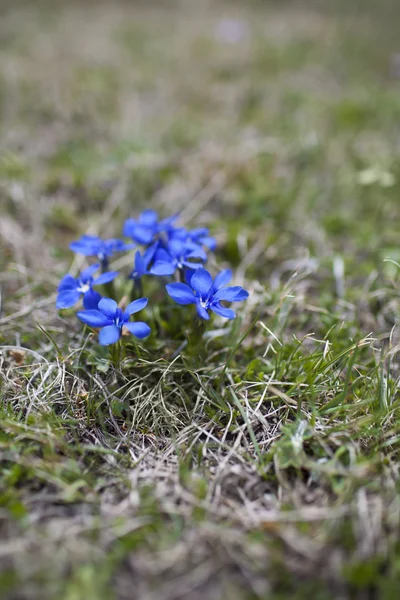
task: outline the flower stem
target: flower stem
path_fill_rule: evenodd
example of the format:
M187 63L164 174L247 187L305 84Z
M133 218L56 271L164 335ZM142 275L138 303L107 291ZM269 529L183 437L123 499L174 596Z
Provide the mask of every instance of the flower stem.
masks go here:
M111 282L104 284L104 288L106 292L107 297L108 297L115 300L116 298L116 294L115 290L114 283L112 280Z
M121 340L118 341L118 342L114 344L109 346L110 361L116 369L120 364L122 356L122 347Z
M135 279L132 286L130 296L131 301L138 299L143 297L143 287L142 280L140 279Z
M206 329L206 322L202 319L196 316L194 320L191 328L188 334L188 341L187 350L188 354L197 361L197 359L202 360L205 352L205 348L203 336Z
M109 262L108 257L104 257L101 261L101 272L104 273L108 271L109 267Z

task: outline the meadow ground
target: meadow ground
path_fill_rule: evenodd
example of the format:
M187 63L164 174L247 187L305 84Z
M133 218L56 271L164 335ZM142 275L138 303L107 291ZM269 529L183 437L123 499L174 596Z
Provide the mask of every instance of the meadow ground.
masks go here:
M283 599L397 599L400 582L399 415L399 358L400 272L394 261L400 261L400 77L399 16L395 2L188 2L111 2L3 3L0 9L0 224L1 348L0 461L0 597L5 600L68 600ZM55 292L60 276L83 265L67 248L82 232L118 236L124 219L150 206L165 216L179 211L184 224L209 226L220 244L210 268L233 266L236 280L252 292L234 322L213 321L206 340L206 358L196 367L180 348L188 320L177 330L158 313L148 314L158 330L116 369L71 311L56 314ZM118 261L126 269L132 256Z

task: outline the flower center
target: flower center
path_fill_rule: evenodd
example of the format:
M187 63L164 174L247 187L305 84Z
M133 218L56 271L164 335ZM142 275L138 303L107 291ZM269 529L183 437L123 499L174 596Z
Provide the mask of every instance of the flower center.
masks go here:
M89 291L90 287L90 285L86 283L81 283L81 284L77 291L84 294Z
M122 310L118 308L117 311L114 322L116 326L121 328L124 324L126 320L124 317Z

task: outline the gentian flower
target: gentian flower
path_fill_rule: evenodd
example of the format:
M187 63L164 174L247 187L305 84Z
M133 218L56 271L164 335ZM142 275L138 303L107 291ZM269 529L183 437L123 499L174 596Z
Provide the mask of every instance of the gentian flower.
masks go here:
M93 290L93 286L109 283L116 278L119 272L110 272L104 273L95 279L93 277L94 273L100 268L100 264L95 264L82 271L76 279L70 274L65 275L60 282L58 289L58 294L56 306L59 309L65 309L70 308L75 305L83 295L83 304L86 309L95 309L101 298L100 294Z
M124 236L132 238L135 242L146 245L151 243L161 233L170 231L173 227L173 223L177 219L177 215L158 221L158 214L153 210L149 209L142 212L137 220L131 218L126 220L124 225L123 232Z
M103 269L107 268L109 263L109 259L114 253L126 251L134 248L134 244L127 244L122 240L114 238L103 240L96 236L83 235L80 239L71 243L70 248L73 252L81 254L85 256L96 256L100 261Z
M123 328L125 328L131 333L138 338L143 338L148 336L151 331L150 327L144 322L130 322L130 316L146 307L148 300L147 298L141 298L130 303L124 311L120 308L114 300L107 298L102 298L96 310L81 311L77 313L78 318L83 322L94 328L101 328L99 335L99 341L100 345L109 345L117 342L121 337Z
M182 227L183 228L177 228L171 231L171 239L177 239L181 240L185 242L190 242L201 246L205 246L213 251L216 249L216 241L213 237L209 236L209 230L206 228L199 228L188 230Z
M167 248L160 248L156 253L153 267L149 270L151 274L164 276L173 274L177 268L181 270L185 268L192 269L197 269L202 265L198 262L192 262L192 259L197 259L201 261L206 261L207 257L203 249L196 244L188 243L175 239L168 241Z
M198 314L202 319L209 320L209 310L227 319L232 319L236 316L234 311L223 306L220 301L226 301L233 302L245 300L248 296L248 292L239 286L225 287L223 285L231 279L231 273L229 270L223 271L213 280L211 274L203 268L199 268L186 279L190 281L189 285L184 283L172 283L166 285L167 292L175 302L182 305L195 304Z
M134 268L130 274L128 278L133 280L138 281L145 275L150 274L149 266L154 256L158 246L158 243L156 242L149 247L142 255L140 251L136 252L134 260Z

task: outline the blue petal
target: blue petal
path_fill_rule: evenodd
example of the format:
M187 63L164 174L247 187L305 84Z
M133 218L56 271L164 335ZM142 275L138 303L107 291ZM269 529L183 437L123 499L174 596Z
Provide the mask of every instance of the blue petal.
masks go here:
M103 245L103 243L101 239L95 236L88 236L84 235L78 240L70 244L70 249L77 253L79 253L88 256L95 255Z
M124 314L125 315L129 316L140 311L146 307L148 303L148 298L141 298L132 302L127 306L125 311Z
M109 239L104 241L104 244L107 251L110 255L114 252L121 252L135 247L135 245L131 243L132 244L127 244L126 245L124 241L117 238L111 238Z
M88 310L98 309L98 305L102 297L100 294L92 289L90 289L84 294L83 299L83 304L85 309Z
M232 278L232 272L229 268L225 270L221 271L216 277L214 281L214 290L218 290L227 284Z
M100 242L101 242L101 240L98 236L85 234L81 236L80 241L82 241L86 243L97 244Z
M210 273L203 268L198 268L194 274L191 279L191 283L192 287L195 291L199 293L202 298L206 298L212 286L213 281Z
M139 276L143 275L145 270L145 265L144 260L139 250L135 254L134 262L135 270Z
M224 300L226 301L230 301L230 302L234 301L236 296L243 290L240 286L234 286L230 287L222 288L216 292L213 296L213 300L218 301Z
M76 278L69 274L66 274L62 279L58 287L58 291L76 290L79 284Z
M201 237L198 241L202 244L207 247L212 251L213 251L216 249L217 245L216 241L213 237L207 236L203 236L205 237Z
M134 219L130 218L125 221L123 228L123 235L126 237L132 237L132 233L136 225L136 223Z
M157 241L153 244L144 252L143 257L144 267L143 271L147 270L150 263L154 257L159 245L159 241Z
M108 317L98 310L89 310L85 311L79 311L76 316L83 322L93 327L103 327L110 324L111 320Z
M94 252L93 251L93 247L90 245L80 241L75 241L77 242L72 242L69 247L73 252L85 255L86 256L90 256L96 253Z
M193 245L189 253L185 254L187 258L197 258L203 261L207 261L207 255L203 249L199 246L196 245L195 248Z
M170 240L175 239L182 240L184 241L188 239L189 233L186 228L182 227L178 228L177 228L170 231Z
M198 239L201 237L207 236L209 231L208 228L196 228L192 230L189 233L192 239Z
M229 319L233 319L237 316L233 310L226 308L219 304L214 304L210 306L210 307L213 312L222 317Z
M99 303L99 310L103 313L110 318L113 318L118 308L118 306L116 302L112 299L108 298L102 298L102 299Z
M109 325L100 330L99 337L99 343L104 346L109 345L115 343L120 339L121 335L121 330L118 326L114 325Z
M169 231L173 229L173 225L176 220L178 219L179 215L177 214L170 217L164 219L159 222L158 226L158 230L161 231Z
M158 261L157 260L151 269L150 268L150 273L154 275L166 276L171 275L175 272L176 268L176 266L170 262Z
M236 302L242 301L248 298L249 294L250 293L242 288L241 289L235 297L233 301Z
M196 298L189 286L183 283L172 283L166 285L166 289L171 298L178 304L183 305L191 304L196 302Z
M210 318L210 317L206 309L197 301L196 306L197 313L201 318L205 320L209 320Z
M148 227L152 227L156 224L158 220L158 216L156 212L154 210L150 209L146 209L140 214L139 219L140 224L145 226Z
M120 252L127 251L134 249L137 246L133 243L130 243L126 244L123 242L121 242L121 246L119 243L117 246L116 251Z
M158 261L167 262L172 262L172 258L170 254L163 248L158 248L156 252L154 257L156 262Z
M123 241L116 238L110 238L106 240L105 239L103 243L106 249L110 251L116 251L118 247L124 246L124 242Z
M168 252L174 257L180 257L186 255L188 252L187 244L181 240L172 238L168 243Z
M69 291L63 291L58 294L56 305L57 309L65 309L70 308L76 304L80 298L81 294L76 290L71 290Z
M191 280L193 275L195 271L191 268L187 268L185 274L185 280L188 286L191 288Z
M154 236L154 230L140 225L136 224L131 233L131 237L137 242L141 244L149 244L152 240Z
M116 244L117 240L113 239L109 239L109 240L102 241L101 245L98 250L98 255L104 257L103 260L106 258L111 257L112 255L116 250Z
M142 322L129 322L124 324L124 327L130 331L133 335L141 339L146 337L151 333L151 329L150 328L146 323Z
M93 285L99 285L108 283L112 281L118 276L118 272L111 272L113 271L102 274L93 281Z
M99 269L100 265L98 264L95 264L91 265L83 271L81 273L79 277L82 281L86 281L90 279L97 270Z

